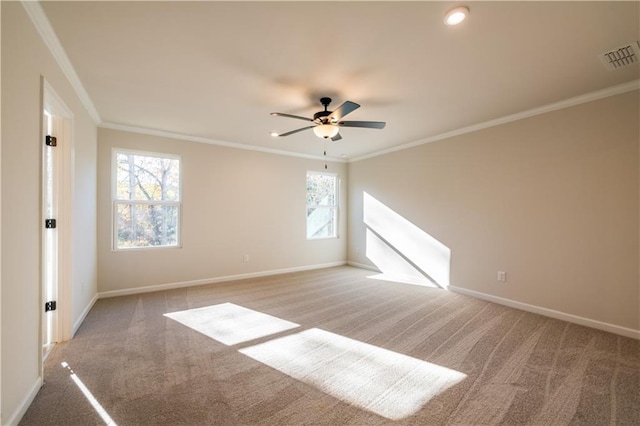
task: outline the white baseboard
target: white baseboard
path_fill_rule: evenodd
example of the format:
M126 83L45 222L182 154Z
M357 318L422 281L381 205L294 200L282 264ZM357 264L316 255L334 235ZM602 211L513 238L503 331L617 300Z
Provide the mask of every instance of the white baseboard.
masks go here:
M448 286L447 289L454 292L518 309L561 320L584 326L593 328L636 339L640 340L640 331L583 317L554 310L513 300L453 286Z
M506 306L526 311L561 320L585 326L640 340L640 330L636 330L579 316L558 311L509 299L487 294L450 285L446 289L455 292ZM375 271L380 271L374 266L368 265L350 261L346 263L351 266L363 269Z
M95 294L91 301L89 303L83 311L80 316L74 324L73 326L71 338L73 338L92 308L98 299L98 294Z
M361 269L370 270L376 272L381 272L377 267L370 265L363 264L351 261L349 261L346 263L350 266L356 267Z
M380 272L376 267L351 261L340 261L331 263L265 271L227 276L164 284L103 292L98 293L77 324L78 327L90 309L97 299L144 293L231 281L295 272L347 265L362 269ZM571 314L492 295L487 294L454 286L447 286L448 290L480 299L553 318L605 331L640 340L640 331ZM77 328L74 326L74 333Z
M12 426L17 426L36 396L43 384L42 378L40 376L34 384L30 390L13 413L6 422L2 422L3 425Z
M251 273L226 276L163 284L119 290L108 291L104 292L99 292L97 296L99 299L113 297L159 291L202 285L253 278L311 270L326 268L345 265L348 262L342 261L330 263L289 268L274 270L263 271Z

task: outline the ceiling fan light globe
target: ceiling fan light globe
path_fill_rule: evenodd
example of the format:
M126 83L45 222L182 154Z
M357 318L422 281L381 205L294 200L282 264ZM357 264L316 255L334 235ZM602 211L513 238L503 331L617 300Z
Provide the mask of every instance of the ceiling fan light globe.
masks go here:
M323 124L317 126L313 128L314 133L319 137L325 139L332 138L338 134L339 128L336 126L328 124Z

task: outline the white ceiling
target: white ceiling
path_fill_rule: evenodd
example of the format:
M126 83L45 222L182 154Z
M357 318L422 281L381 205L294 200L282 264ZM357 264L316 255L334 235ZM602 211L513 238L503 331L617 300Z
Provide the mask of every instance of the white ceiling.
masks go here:
M322 109L318 100L322 95L334 98L333 107L348 99L363 105L346 119L388 122L384 130L344 128L341 141L328 143L328 156L350 159L384 150L639 79L639 64L608 72L596 55L640 38L640 2L467 2L472 13L460 27L443 25L443 14L460 2L42 2L43 8L103 123L123 125L300 154L321 155L324 143L309 130L284 138L271 138L270 131L284 132L308 125L304 121L270 116L273 111L308 116Z

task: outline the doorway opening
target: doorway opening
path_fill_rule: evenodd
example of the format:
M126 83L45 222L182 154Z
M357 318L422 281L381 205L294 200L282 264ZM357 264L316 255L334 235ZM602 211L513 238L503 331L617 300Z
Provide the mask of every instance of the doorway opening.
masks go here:
M46 80L42 79L43 95L42 111L41 160L42 169L41 194L42 229L41 240L41 329L42 365L56 343L71 338L72 328L70 323L71 315L71 300L70 287L72 280L72 203L73 185L72 164L73 148L72 143L73 115Z
M59 159L57 141L61 126L60 119L45 107L43 114L43 125L44 133L43 137L42 172L43 179L42 186L43 222L42 249L42 305L45 309L42 327L42 340L43 360L47 357L58 340L58 322L57 301L59 276L58 271L58 231L57 226L59 194Z

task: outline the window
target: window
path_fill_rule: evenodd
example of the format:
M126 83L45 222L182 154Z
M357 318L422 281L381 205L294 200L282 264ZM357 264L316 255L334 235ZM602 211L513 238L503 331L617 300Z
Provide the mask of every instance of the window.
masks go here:
M118 149L114 151L113 160L114 171L113 202L114 232L114 249L123 249L159 247L178 247L180 242L181 180L181 157L171 155L131 151Z
M316 172L309 171L307 174L307 196L306 207L307 239L332 238L337 238L338 187L338 179L336 174Z

